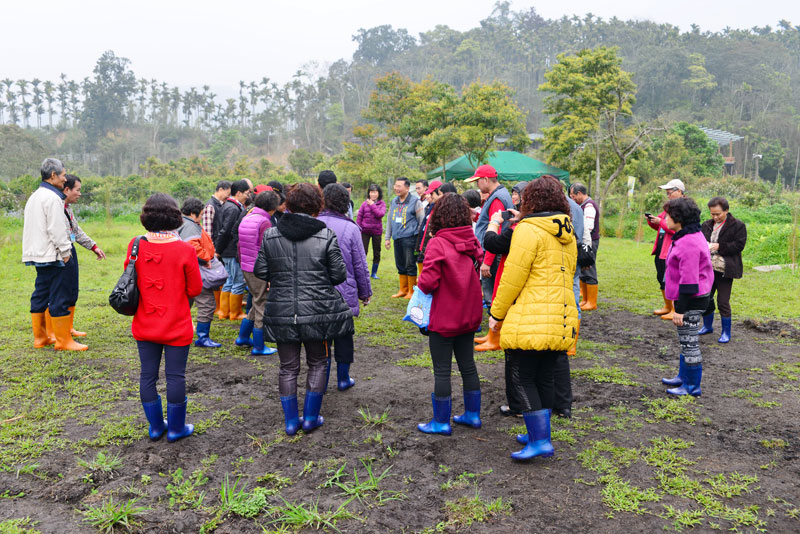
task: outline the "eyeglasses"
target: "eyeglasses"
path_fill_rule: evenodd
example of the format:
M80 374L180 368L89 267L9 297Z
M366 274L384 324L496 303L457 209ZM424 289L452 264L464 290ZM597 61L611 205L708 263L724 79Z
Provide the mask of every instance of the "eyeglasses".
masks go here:
M679 191L679 189L677 188L671 188L666 191L667 194L670 194L674 192Z

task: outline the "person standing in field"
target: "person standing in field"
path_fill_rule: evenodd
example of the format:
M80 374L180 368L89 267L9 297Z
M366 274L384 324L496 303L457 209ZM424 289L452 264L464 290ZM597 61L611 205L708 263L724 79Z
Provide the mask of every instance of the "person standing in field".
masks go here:
M416 260L418 269L418 274L422 270L426 248L430 237L427 233L429 229L430 217L434 208L436 201L446 193L457 193L455 186L451 183L443 183L439 180L433 180L423 194L427 200L423 220L420 226L415 245Z
M202 228L211 238L213 243L216 239L221 229L222 206L230 195L231 186L231 182L226 180L222 180L217 183L215 192L205 206L201 214ZM215 305L214 314L221 315L220 308L221 288L214 289Z
M404 177L400 177L395 180L394 188L395 198L392 199L389 210L389 219L387 223L385 241L385 248L389 250L394 239L394 256L399 278L399 291L390 298L403 298L410 299L413 293L413 288L417 280L417 266L415 260L415 248L417 233L422 221L424 210L422 202L414 195L410 194L410 181Z
M600 214L598 206L588 195L588 190L584 184L577 182L570 186L570 197L582 207L584 218L583 222L584 228L583 236L579 236L585 246L590 247L592 256L595 262L592 266L580 269L580 278L584 299L580 304L580 310L585 311L597 310L598 283L596 262L600 236Z
M69 308L71 293L69 284L65 282L66 265L75 259L72 254L73 248L65 218L65 196L63 189L66 182L66 172L60 160L48 157L41 164L41 184L29 198L25 206L22 245L22 260L26 265L36 267L36 280L30 303L35 349L54 344L57 350L84 351L89 347L73 340L70 332L72 327ZM54 337L48 336L46 314L49 309Z
M655 264L657 280L660 285L664 304L663 308L654 310L653 314L659 316L664 320L672 320L674 308L673 304L665 295L665 282L666 260L674 232L668 228L665 221L667 213L663 211L657 216L645 214L649 226L658 232L652 252ZM658 187L667 193L667 200L685 197L685 185L680 179L674 179L665 184Z
M247 317L242 308L246 286L239 261L237 257L238 245L238 223L244 209L244 205L250 194L250 186L246 180L240 180L233 183L231 187L231 196L222 204L221 227L214 243L215 249L220 256L228 274L228 278L222 288L220 300L220 319L241 320Z
M371 272L371 279L379 279L378 275L378 271L380 260L380 238L383 233L383 225L382 220L386 212L386 205L382 199L382 189L376 184L371 184L368 188L367 197L358 210L356 221L361 230L362 241L365 254L368 254L370 242L372 243L373 257Z

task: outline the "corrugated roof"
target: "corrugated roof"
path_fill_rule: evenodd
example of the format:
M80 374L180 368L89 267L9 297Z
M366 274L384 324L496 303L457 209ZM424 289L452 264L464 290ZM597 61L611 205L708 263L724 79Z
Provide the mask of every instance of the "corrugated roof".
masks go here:
M743 137L726 131L712 129L700 126L699 128L711 139L716 142L720 146L726 146L731 143L743 139Z

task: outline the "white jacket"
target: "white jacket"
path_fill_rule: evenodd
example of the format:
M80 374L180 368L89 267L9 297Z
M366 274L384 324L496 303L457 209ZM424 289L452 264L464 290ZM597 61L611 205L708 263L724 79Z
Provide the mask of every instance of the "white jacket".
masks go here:
M25 206L22 248L22 262L47 263L62 260L70 255L72 245L69 234L64 208L64 201L56 192L45 186L40 186L29 198Z

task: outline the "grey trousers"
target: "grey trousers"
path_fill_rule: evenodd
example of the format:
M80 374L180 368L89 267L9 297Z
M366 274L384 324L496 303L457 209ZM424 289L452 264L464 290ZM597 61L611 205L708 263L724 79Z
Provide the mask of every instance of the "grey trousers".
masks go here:
M329 357L329 343L325 341L305 341L301 344L305 347L308 370L306 385L306 393L311 391L320 393L324 391L327 380L327 361ZM278 342L277 347L280 362L279 379L279 391L281 397L297 395L297 381L300 371L300 363L301 343L284 343Z
M190 299L190 305L195 302L197 309L197 317L196 319L198 323L210 323L213 319L216 303L213 289L209 289L204 287L201 293L193 299Z
M597 270L596 260L597 258L597 252L599 245L599 240L592 240L592 255L595 260L595 264L589 268L585 269L580 269L579 277L582 282L588 285L598 285Z
M252 272L243 271L244 278L248 289L253 298L252 305L247 315L247 319L254 322L254 328L259 329L263 327L263 317L268 291L267 282L259 278Z

